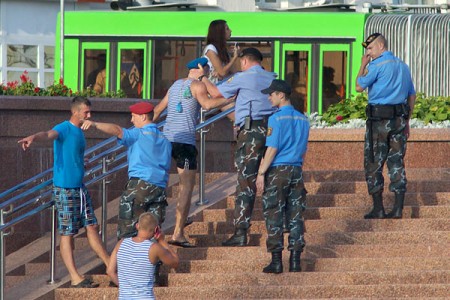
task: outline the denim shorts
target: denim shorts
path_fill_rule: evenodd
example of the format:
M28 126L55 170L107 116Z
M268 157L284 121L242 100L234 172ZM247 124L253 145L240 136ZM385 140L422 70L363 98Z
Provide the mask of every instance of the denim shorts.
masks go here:
M67 188L53 187L52 196L56 206L58 219L58 230L61 235L74 235L78 233L79 229L89 225L94 225L98 224L92 204L92 200L84 184L81 188Z

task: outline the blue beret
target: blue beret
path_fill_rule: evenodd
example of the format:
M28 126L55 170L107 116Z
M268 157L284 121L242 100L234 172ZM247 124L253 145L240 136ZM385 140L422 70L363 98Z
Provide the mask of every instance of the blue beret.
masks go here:
M203 67L208 63L208 59L204 57L199 57L201 58L197 58L189 62L186 66L189 69L197 69L199 64Z

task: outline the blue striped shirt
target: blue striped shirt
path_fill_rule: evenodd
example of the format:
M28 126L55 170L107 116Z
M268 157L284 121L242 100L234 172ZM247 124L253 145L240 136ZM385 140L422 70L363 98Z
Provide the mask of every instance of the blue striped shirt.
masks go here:
M155 299L153 289L155 265L152 264L149 260L149 250L153 243L152 241L148 240L138 243L133 241L131 237L124 239L119 248L117 255L117 262L119 285L119 300L128 300L137 299L141 300L146 299Z
M195 127L198 123L199 119L200 104L198 102L192 95L190 88L193 81L192 79L178 79L170 88L168 94L168 102L166 122L163 133L167 139L172 142L194 145L196 144L195 140ZM182 112L177 111L177 106L181 105L182 108Z

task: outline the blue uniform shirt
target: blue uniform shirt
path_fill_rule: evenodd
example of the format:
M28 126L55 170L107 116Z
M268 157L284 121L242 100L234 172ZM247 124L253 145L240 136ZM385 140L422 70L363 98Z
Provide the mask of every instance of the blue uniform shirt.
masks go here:
M259 120L266 116L271 115L274 111L270 103L267 99L267 95L261 93L262 90L268 87L277 76L275 73L266 71L258 65L250 68L243 72L239 72L225 82L217 86L218 89L225 98L238 94L235 106L235 124L238 126L243 126L245 119L245 117L250 115L252 119Z
M166 187L168 180L171 161L171 152L172 148L171 144L158 129L156 124L148 124L141 128L123 129L123 135L122 139L118 139L118 143L127 147L128 147L128 161L129 165L128 170L128 174L129 178L136 177L141 179L151 184L164 188Z
M303 156L306 152L309 135L309 121L307 117L289 105L282 107L269 117L267 138L266 139L266 146L276 148L277 152L271 166L287 165L296 166L302 166L303 162Z
M84 174L84 165L85 137L82 130L68 121L63 121L52 129L58 132L58 138L54 142L54 159L53 182L54 186L62 188L78 188L82 187Z
M389 51L385 51L380 56L369 63L367 68L369 72L364 76L359 76L357 79L359 85L364 89L368 87L369 104L376 105L393 105L406 103L407 96L415 95L415 89L413 84L408 66L402 61L396 57Z

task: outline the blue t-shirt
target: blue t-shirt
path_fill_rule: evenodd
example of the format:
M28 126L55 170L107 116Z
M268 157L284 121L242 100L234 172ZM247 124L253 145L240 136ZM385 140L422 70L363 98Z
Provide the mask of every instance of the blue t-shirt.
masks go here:
M167 186L171 161L171 155L172 145L164 136L162 132L158 130L156 124L150 123L141 128L123 129L123 135L122 139L118 139L119 144L128 147L128 174L129 178L136 177L154 185L164 188Z
M239 72L225 82L217 86L218 89L223 96L227 98L237 94L235 109L235 124L238 126L243 126L246 116L251 116L252 119L257 120L263 119L263 117L270 115L275 111L268 99L267 95L261 93L262 90L270 86L271 82L277 77L276 73L265 71L262 67L258 65L250 68L243 72Z
M416 94L414 86L408 66L402 61L396 57L389 51L385 51L380 56L369 63L367 68L369 72L364 76L359 76L357 79L359 85L364 89L368 87L369 104L376 105L393 105L406 103L407 97Z
M82 130L68 121L63 121L52 129L58 132L58 137L54 142L54 159L53 182L54 186L62 188L79 188L83 186L84 166L85 137Z
M303 162L303 155L306 153L309 134L309 121L307 117L293 108L294 107L289 105L282 107L269 117L267 138L266 139L266 146L276 148L277 152L271 166L287 165L296 166L302 166Z
M170 88L168 92L168 102L166 122L164 128L164 135L169 141L174 142L193 145L196 146L196 132L195 127L198 123L199 119L200 105L196 99L192 95L190 88L193 79L179 79ZM179 109L181 106L181 112Z

